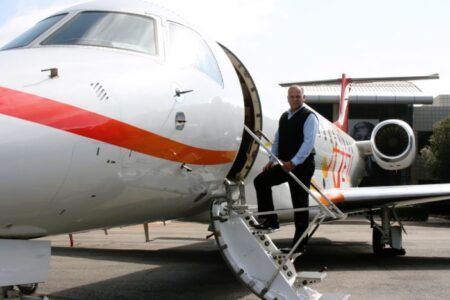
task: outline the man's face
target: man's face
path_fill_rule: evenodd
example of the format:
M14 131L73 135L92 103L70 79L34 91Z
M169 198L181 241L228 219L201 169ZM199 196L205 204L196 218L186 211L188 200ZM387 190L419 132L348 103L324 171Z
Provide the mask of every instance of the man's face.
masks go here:
M300 89L297 87L290 87L288 91L288 100L291 110L293 111L299 108L303 105L304 101L304 98L301 89Z
M357 141L369 140L371 136L371 133L369 129L367 128L357 128L359 129L355 131L354 135L354 139Z

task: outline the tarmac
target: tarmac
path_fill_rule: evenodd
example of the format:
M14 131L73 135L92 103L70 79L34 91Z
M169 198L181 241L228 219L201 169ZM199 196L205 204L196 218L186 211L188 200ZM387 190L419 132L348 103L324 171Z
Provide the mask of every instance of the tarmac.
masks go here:
M142 225L108 230L107 237L102 230L74 235L75 246L70 248L68 235L51 237L52 247L51 267L48 282L39 286L38 295L46 295L51 299L214 299L259 299L237 280L223 260L213 238L205 239L208 234L207 225L175 221L166 224L158 223L149 223L150 241L146 243ZM368 222L360 218L322 225L311 240L305 254L296 260L297 270L315 271L326 265L328 276L324 282L312 287L320 292L350 294L352 299L450 299L450 220L432 219L426 222L409 222L405 223L408 234L402 237L407 256L391 257L380 257L372 254L371 243L372 232ZM291 224L272 234L272 238L279 247L289 247L294 228Z

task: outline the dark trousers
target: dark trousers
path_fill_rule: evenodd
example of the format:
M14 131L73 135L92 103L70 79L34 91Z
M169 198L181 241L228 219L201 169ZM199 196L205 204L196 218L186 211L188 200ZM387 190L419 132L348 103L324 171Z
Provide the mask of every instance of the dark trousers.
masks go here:
M272 168L259 174L254 180L254 184L256 191L259 212L273 211L274 207L271 187L277 185L288 182L290 189L293 207L296 208L304 208L308 207L308 193L300 186L282 169L280 165L277 165ZM306 187L310 188L311 179L314 172L314 160L311 159L304 163L295 167L292 171L302 182ZM294 212L295 232L293 242L293 246L308 227L309 221L309 211ZM278 222L278 218L276 214L264 216L268 223L274 223ZM301 246L306 243L306 239L302 242Z

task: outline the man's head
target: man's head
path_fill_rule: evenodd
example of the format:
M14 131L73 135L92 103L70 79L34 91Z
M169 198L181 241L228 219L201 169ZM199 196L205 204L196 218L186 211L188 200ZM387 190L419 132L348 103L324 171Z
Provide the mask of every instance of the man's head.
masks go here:
M362 121L357 123L353 126L352 131L350 135L357 141L369 140L371 138L371 134L375 126L371 123L366 121Z
M304 102L304 89L301 87L297 85L293 85L289 87L288 92L288 96L287 96L291 111L295 111L296 110L302 106Z

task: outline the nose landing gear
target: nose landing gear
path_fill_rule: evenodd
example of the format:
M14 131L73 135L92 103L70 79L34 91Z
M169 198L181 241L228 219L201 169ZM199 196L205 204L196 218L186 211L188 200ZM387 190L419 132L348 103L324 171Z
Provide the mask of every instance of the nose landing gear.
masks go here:
M47 281L50 260L51 244L49 241L34 240L17 240L1 239L0 263L2 270L0 273L0 300L8 299L9 300L48 300L47 297L30 296L38 289L38 283Z
M0 287L0 300L49 300L47 297L43 296L37 297L39 296L30 296L35 293L38 287L38 283L34 283L32 284L28 284L13 286Z
M31 295L35 293L38 287L38 283L32 283L34 284L18 285L18 289L21 290L19 291L25 295Z

